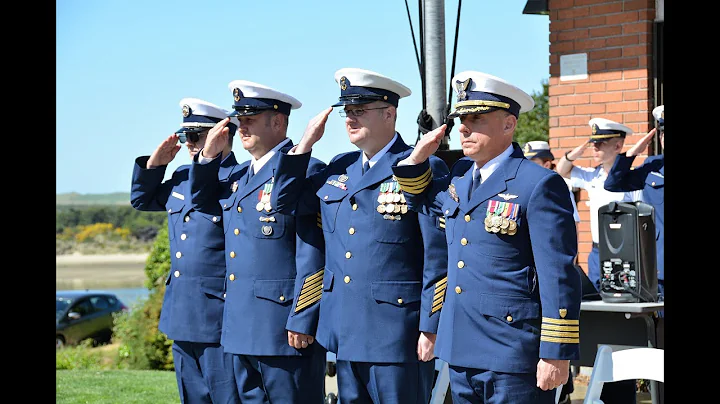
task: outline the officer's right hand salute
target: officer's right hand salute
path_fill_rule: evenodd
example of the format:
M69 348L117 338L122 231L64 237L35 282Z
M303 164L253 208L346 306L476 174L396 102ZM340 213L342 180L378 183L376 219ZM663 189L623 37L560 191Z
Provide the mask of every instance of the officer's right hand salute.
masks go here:
M168 165L172 161L179 150L182 147L177 143L179 138L177 134L173 133L159 145L148 159L146 163L146 168L149 169L156 167Z
M230 134L230 129L226 127L230 120L231 119L228 117L217 123L208 133L203 150L201 152L202 156L208 158L213 158L222 152L222 151L228 143Z
M330 113L332 112L332 107L329 107L309 121L305 131L301 140L298 144L294 152L298 154L303 154L311 150L313 145L323 136L326 123Z
M404 162L410 165L414 165L422 163L437 151L438 148L447 128L447 124L444 124L439 127L425 134L416 144L412 153Z
M654 128L640 139L641 140L632 147L626 152L626 157L631 157L636 156L644 152L652 138L655 134L658 129Z

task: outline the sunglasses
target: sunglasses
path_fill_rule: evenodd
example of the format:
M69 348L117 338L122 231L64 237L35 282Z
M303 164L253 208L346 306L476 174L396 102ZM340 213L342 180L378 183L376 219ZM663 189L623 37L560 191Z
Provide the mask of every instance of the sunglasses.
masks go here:
M376 110L390 108L386 106L385 107L369 108L362 108L347 110L343 109L338 111L341 117L346 117L349 115L351 115L355 117L359 117L365 114L366 111L372 110Z
M196 144L200 139L208 134L209 130L194 131L190 130L191 131L177 133L180 143L186 143L188 140Z

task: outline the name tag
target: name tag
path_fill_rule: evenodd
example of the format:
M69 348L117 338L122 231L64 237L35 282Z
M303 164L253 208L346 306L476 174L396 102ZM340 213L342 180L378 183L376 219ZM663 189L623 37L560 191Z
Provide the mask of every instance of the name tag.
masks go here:
M185 199L183 195L174 191L172 192L172 196L177 198L183 200Z

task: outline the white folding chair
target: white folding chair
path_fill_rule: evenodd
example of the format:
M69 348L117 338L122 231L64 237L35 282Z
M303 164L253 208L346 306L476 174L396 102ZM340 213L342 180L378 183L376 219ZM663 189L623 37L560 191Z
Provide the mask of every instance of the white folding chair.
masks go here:
M644 347L636 347L612 351L614 350L609 345L599 345L583 404L604 404L600 397L604 383L634 379L640 379L664 382L664 349Z

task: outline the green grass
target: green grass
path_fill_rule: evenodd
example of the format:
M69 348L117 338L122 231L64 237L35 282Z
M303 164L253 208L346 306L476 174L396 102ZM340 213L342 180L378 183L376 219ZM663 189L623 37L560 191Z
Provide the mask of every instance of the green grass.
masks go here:
M176 384L175 373L170 371L136 370L56 370L56 404L130 404L134 403L143 404L149 403L156 404L176 404L180 403Z

